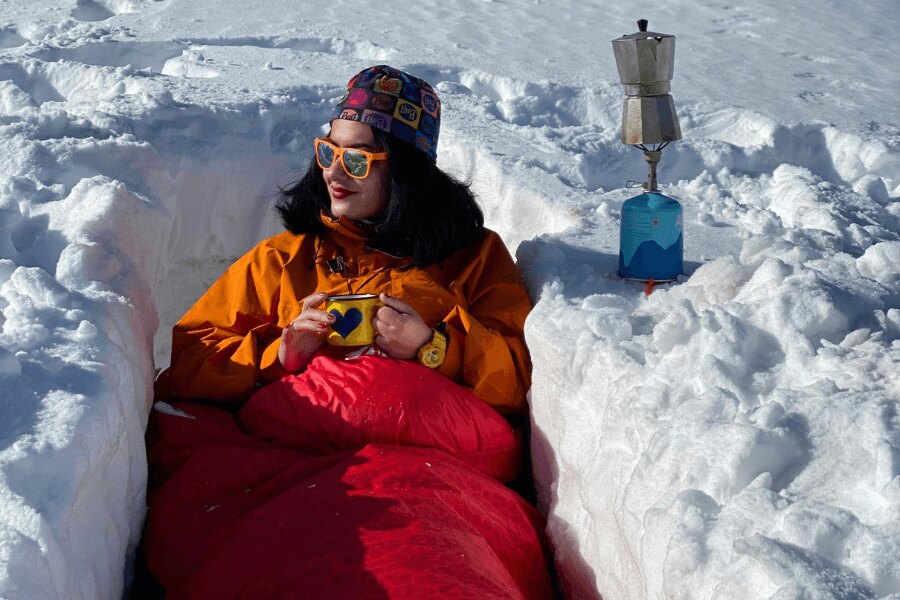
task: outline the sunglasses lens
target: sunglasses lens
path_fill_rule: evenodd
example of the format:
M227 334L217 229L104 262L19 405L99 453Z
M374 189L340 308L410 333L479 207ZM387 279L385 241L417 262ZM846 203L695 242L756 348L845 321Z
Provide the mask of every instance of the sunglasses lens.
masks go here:
M354 177L362 177L366 175L368 168L368 159L364 153L352 150L345 150L343 157L343 162L349 174Z
M316 146L317 159L321 167L326 169L330 167L334 159L334 149L328 144L320 141Z

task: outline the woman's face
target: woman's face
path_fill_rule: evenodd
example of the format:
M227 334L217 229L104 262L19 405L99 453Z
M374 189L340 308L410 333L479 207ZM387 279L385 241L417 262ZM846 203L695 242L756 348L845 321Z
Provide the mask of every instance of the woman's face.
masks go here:
M377 160L372 162L369 175L364 179L356 179L349 176L339 160L335 160L328 169L323 169L323 176L330 198L330 212L335 218L345 216L352 220L369 220L381 214L387 207L389 196L388 160ZM336 119L332 121L330 139L333 144L342 148L355 148L372 152L382 152L383 148L378 148L371 127L355 121Z

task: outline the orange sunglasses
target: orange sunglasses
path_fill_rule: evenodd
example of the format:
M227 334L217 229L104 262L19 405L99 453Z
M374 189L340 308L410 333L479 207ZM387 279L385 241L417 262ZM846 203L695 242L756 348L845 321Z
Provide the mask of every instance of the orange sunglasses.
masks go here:
M345 171L350 177L357 179L365 179L370 174L372 161L388 159L388 152L374 153L355 148L345 148L337 147L326 139L316 138L314 143L317 164L324 170L330 168L335 160L339 160Z

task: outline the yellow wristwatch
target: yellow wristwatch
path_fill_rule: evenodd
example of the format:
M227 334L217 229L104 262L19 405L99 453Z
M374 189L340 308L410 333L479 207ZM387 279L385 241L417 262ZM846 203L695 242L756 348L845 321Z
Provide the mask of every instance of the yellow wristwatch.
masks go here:
M431 339L420 347L418 351L418 358L420 363L425 366L434 369L438 368L443 362L445 357L448 343L448 338L446 334L435 328Z

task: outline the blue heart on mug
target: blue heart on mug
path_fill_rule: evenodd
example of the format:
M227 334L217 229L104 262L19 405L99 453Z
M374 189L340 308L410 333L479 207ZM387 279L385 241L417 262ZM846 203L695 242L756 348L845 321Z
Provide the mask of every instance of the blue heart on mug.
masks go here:
M362 321L363 316L361 311L356 308L351 308L343 315L336 309L332 309L329 313L335 316L335 321L331 328L338 333L342 338L346 339L359 325Z

